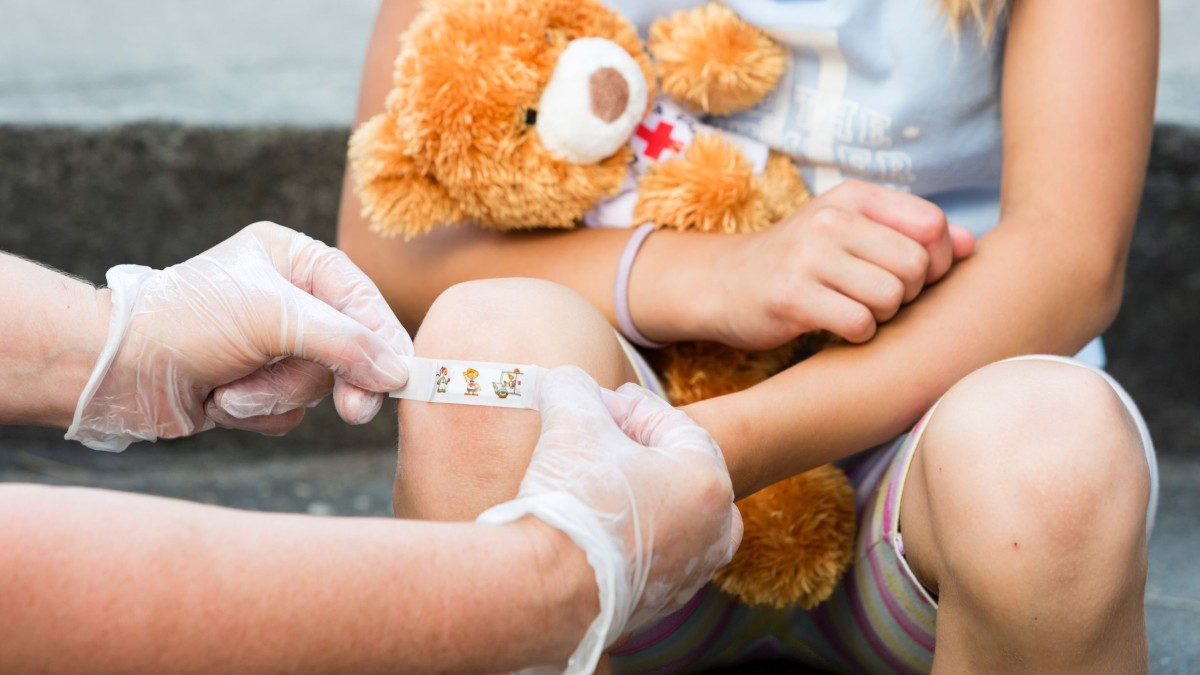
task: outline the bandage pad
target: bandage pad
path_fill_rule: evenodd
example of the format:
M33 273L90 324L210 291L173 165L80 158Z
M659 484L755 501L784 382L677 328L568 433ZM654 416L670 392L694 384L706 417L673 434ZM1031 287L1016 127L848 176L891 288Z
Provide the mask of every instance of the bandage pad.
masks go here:
M536 408L538 378L546 369L535 365L409 357L409 380L404 388L390 393L391 397L425 402L515 408Z

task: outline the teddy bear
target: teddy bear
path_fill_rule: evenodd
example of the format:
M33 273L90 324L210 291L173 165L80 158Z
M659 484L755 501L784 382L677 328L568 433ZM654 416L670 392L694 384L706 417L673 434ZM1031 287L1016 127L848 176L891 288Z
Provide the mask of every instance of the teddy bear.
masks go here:
M659 19L652 27L645 47L631 23L596 0L442 0L426 5L404 35L385 109L353 132L349 153L355 188L373 230L384 236L416 237L436 227L466 224L502 231L541 228L572 228L603 220L605 225L653 223L660 228L732 233L760 231L790 214L810 197L791 159L743 137L717 132L698 117L746 110L772 91L787 64L787 51L722 5L714 4ZM830 595L852 558L855 524L854 493L844 473L828 464L779 483L737 502L745 525L743 543L732 561L713 582L748 604L812 607ZM677 343L647 355L676 406L750 387L792 364L804 351L803 337L773 350L752 352L710 342Z

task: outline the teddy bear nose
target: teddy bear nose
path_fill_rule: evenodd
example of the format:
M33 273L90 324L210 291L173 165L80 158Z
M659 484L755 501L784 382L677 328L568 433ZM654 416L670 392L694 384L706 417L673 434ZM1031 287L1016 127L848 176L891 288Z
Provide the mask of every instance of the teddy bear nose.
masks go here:
M629 87L624 77L613 67L604 67L592 73L589 79L590 103L592 113L605 122L610 123L616 120L624 112L628 105L629 95Z
M580 38L570 42L562 52L539 102L536 129L545 150L573 164L593 164L611 156L626 143L644 114L648 97L648 85L639 63L623 48L610 40L599 38Z

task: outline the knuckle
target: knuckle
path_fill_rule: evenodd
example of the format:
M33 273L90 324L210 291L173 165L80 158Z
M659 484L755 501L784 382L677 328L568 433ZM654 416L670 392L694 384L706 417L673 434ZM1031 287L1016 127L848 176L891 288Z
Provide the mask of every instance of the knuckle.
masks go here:
M259 221L243 227L243 231L256 235L263 235L268 236L276 234L285 228L271 221Z
M947 228L947 222L944 212L934 204L919 198L914 221L914 229L918 235L927 241L939 240Z
M714 468L714 464L702 456L697 455L689 461L692 468L692 482L693 493L700 499L700 503L711 506L728 502L730 498L730 479Z
M831 205L825 205L816 210L813 219L813 225L816 230L820 232L832 232L845 227L848 223L850 219L850 214L844 209L840 207Z

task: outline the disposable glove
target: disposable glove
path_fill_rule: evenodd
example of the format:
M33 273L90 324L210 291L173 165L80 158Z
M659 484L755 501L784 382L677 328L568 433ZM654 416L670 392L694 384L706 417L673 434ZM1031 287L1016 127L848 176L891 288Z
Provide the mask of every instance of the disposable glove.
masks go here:
M404 356L412 353L412 342L371 281L340 252L309 237L273 223L255 223L201 255L161 271L132 265L114 266L107 275L112 304L108 341L80 398L68 437L95 449L121 451L133 441L187 436L219 425L279 435L295 426L308 408L333 391L338 412L348 423L365 423L382 407L383 393L401 387L408 378Z
M710 435L679 411L637 385L625 385L616 392L604 392L579 368L563 367L549 372L540 382L538 400L543 429L516 499L487 510L478 521L504 524L529 514L566 533L586 554L599 586L600 612L564 669L570 673L592 673L603 650L620 636L684 605L732 556L741 539L742 526L724 459ZM546 671L563 670L562 664Z

